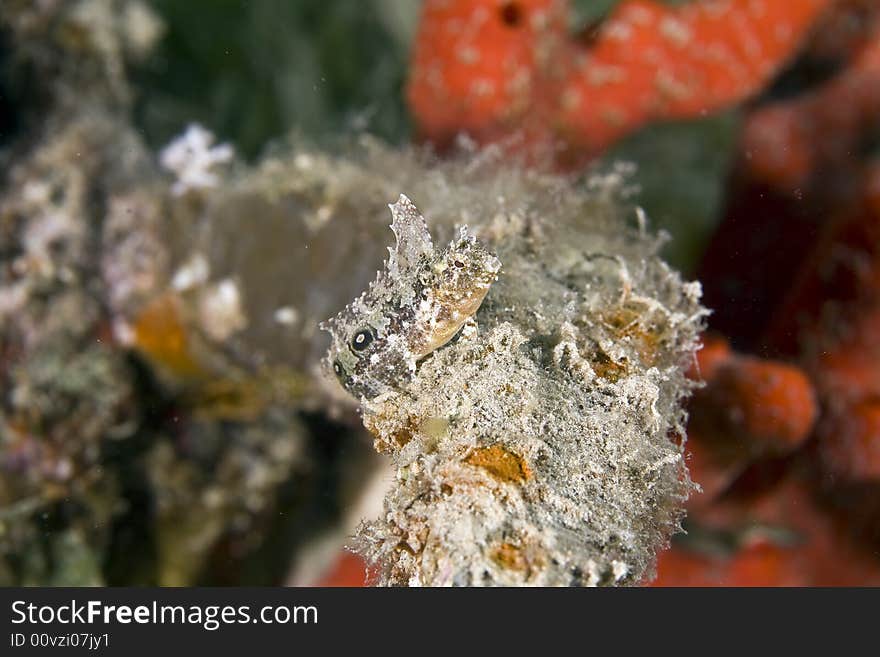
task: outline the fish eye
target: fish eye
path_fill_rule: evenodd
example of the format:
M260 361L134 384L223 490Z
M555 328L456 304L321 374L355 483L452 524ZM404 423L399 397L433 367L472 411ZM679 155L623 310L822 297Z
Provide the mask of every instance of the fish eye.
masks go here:
M373 333L368 329L360 329L354 336L351 342L352 349L356 351L364 351L374 339Z
M334 361L332 366L334 373L338 376L336 377L341 377L343 373L343 368L341 364L337 359L336 361Z

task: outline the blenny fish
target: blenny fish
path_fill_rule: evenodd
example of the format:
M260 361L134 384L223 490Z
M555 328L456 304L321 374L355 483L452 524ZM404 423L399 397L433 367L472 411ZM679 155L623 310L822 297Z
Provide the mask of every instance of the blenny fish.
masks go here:
M476 313L500 270L501 262L463 226L454 240L442 251L435 250L425 219L410 199L401 194L397 202L389 205L396 244L376 279L363 294L347 306L334 318L319 326L331 334L331 346L323 364L355 398L371 399L386 391L398 389L413 377L418 362L453 338L468 318Z

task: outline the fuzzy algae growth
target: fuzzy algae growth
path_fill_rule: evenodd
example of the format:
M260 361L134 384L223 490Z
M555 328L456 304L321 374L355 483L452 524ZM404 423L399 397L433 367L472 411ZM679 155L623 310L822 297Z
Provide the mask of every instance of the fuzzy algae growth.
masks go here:
M374 436L377 449L390 455L397 473L380 518L361 525L355 547L371 562L377 583L389 585L585 585L638 583L649 575L654 556L678 525L681 505L691 488L682 454L683 398L690 389L682 368L693 355L703 315L699 283L685 283L657 257L658 241L626 218L642 216L625 201L624 178L615 172L580 186L556 177L476 164L464 174L447 165L443 185L417 185L412 197L434 230L445 235L465 224L483 253L493 252L503 265L481 304L451 341L417 357L410 353L407 367L387 369L378 350L364 367L400 374L378 390L346 385L361 401L364 424ZM412 319L423 304L424 278L397 273L407 245L399 240L378 280L388 292L380 332L371 334L371 342L411 342ZM376 325L376 307L361 296L328 325L334 339L327 362L339 364L342 357L360 366L352 328ZM421 265L430 269L430 253Z

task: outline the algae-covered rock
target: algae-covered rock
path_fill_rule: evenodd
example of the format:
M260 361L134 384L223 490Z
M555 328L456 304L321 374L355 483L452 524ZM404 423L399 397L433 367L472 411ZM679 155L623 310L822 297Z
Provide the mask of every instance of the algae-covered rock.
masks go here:
M401 263L419 256L395 214L397 244L377 281L330 325L334 343L327 361L346 388L361 399L365 426L375 435L377 448L390 454L398 471L381 518L361 526L357 548L372 561L380 584L635 584L645 577L656 553L675 529L690 486L682 454L683 398L690 389L682 371L693 353L703 314L698 283L685 283L656 256L658 241L645 232L641 214L622 199L621 176L593 177L581 188L570 181L505 168L499 164L464 162L418 172L437 184L402 184L439 235L449 235L455 225L466 225L484 247L473 250L482 261L485 248L497 255L502 267L482 304L452 341L397 365L401 343L410 344L430 315L431 300L448 285L442 276L402 271ZM443 270L442 258L423 252L421 272ZM473 264L463 254L457 264L465 269ZM370 336L366 349L358 340Z

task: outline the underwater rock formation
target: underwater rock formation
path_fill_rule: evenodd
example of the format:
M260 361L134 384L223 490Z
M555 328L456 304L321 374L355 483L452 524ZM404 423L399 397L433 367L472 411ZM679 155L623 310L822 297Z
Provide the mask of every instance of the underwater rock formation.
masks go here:
M364 423L374 436L377 449L390 455L398 472L381 518L363 525L356 545L372 564L379 583L395 585L582 585L638 583L647 576L655 554L676 527L690 484L682 455L682 400L690 388L683 371L694 350L703 315L698 283L685 283L656 256L659 241L645 232L642 215L623 198L623 175L595 176L582 188L565 179L490 166L477 168L445 163L446 183L441 187L410 190L434 232L446 237L464 224L477 241L452 264L429 249L413 250L414 239L400 223L401 204L393 206L398 243L375 284L329 325L334 345L328 358L344 386L361 399ZM491 287L473 286L485 300L472 317L473 305L459 313L463 329L448 343L412 359L413 367L395 367L390 345L410 341L420 313L448 286L444 274L449 266L488 272ZM369 368L385 377L380 389L362 385Z

